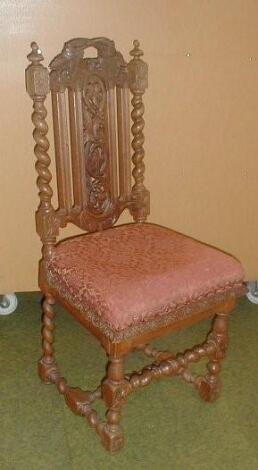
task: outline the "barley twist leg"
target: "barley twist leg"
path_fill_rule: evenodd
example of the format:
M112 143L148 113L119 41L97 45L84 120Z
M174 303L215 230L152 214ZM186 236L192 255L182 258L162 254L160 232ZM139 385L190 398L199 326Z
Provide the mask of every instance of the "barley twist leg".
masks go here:
M199 392L200 396L204 401L211 402L215 401L219 397L222 385L221 386L221 381L219 376L221 369L222 362L225 357L228 344L228 328L229 318L228 314L219 314L215 317L212 331L209 337L209 341L215 344L215 347L210 357L207 367L208 372L205 377L201 378L201 377L196 381L196 385Z
M39 375L42 381L47 384L51 383L55 383L59 375L57 366L56 362L54 358L54 346L53 348L54 336L53 332L54 330L54 318L55 314L53 308L55 301L51 295L47 294L46 295L43 302L42 334L42 343L43 355L39 361L38 366Z

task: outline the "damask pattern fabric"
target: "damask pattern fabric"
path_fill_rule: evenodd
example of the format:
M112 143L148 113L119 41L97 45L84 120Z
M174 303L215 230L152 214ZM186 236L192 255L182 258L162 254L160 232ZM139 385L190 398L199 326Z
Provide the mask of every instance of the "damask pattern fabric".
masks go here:
M191 314L198 306L202 308L230 295L235 296L243 293L243 285L244 273L240 263L232 256L169 229L157 225L147 224L131 224L113 228L101 232L74 237L58 244L46 270L47 282L52 286L74 306L82 312L112 340L117 340L137 334L144 330L167 324Z

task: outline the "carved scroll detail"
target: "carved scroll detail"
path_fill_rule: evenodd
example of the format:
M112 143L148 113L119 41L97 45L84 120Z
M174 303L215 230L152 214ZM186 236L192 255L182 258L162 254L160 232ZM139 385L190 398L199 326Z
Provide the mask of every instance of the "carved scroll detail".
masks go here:
M104 84L100 78L96 75L92 75L86 82L83 91L83 123L84 145L86 184L88 197L87 206L90 212L97 215L102 214L108 207L110 203L109 177L108 168L108 150L105 137L106 133L106 92Z
M123 68L125 64L122 54L115 49L114 41L104 38L95 38L91 39L83 38L75 38L65 43L62 52L53 59L50 64L51 74L51 90L56 91L64 90L67 86L72 88L75 84L82 86L85 76L85 68L91 73L95 72L100 74L105 78L107 82L123 84L127 78ZM90 47L94 47L97 51L97 58L84 58L84 50Z
M62 51L50 62L50 86L53 96L65 95L67 89L69 96L69 110L72 170L73 192L73 206L68 208L66 215L58 214L63 216L62 227L69 221L76 224L85 230L90 231L102 230L113 225L123 210L131 205L131 187L129 109L126 102L126 90L128 90L128 69L121 53L116 50L114 41L101 37L92 39L82 38L77 38L70 40L65 43ZM87 57L87 51L88 47L96 49L96 57ZM119 122L118 114L125 123ZM76 134L75 129L79 124L79 130ZM117 88L119 97L117 98Z

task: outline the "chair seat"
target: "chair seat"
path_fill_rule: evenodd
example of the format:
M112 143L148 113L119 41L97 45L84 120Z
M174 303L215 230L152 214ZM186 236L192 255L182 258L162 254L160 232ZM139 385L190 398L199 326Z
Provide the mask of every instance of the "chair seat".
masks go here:
M60 242L57 246L46 271L47 282L73 306L77 308L112 340L118 341L151 329L175 322L228 297L242 295L244 273L240 263L232 256L169 229L157 225L145 223L124 225L96 233L79 236Z

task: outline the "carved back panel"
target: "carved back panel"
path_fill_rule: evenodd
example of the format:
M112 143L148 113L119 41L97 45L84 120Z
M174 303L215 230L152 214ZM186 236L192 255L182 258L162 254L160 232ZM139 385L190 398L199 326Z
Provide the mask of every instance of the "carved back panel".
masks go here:
M129 205L131 194L130 122L129 107L128 70L123 57L115 48L114 42L104 37L94 39L74 39L66 43L62 52L50 64L50 86L52 97L55 145L58 185L59 208L63 216L63 222L72 221L85 230L93 231L112 225L117 219L124 208ZM96 49L96 57L87 57L87 50L90 46Z
M88 231L102 230L113 225L123 210L128 207L135 222L144 222L149 212L149 193L144 185L144 138L143 131L144 125L142 96L147 86L147 64L140 58L143 54L139 47L139 42L134 40L134 49L130 52L132 59L126 64L121 53L117 51L113 41L106 38L97 38L91 39L77 38L66 42L61 53L54 58L50 64L50 72L42 65L43 55L37 44L32 42L32 52L27 56L31 63L26 70L26 80L27 90L34 103L34 111L33 115L36 163L36 168L39 175L37 182L39 189L40 204L36 214L37 230L43 242L43 255L50 256L59 228L71 222ZM55 211L51 203L52 192L50 184L51 174L49 170L50 160L47 152L49 145L47 138L46 110L44 104L49 88L51 92L59 206ZM132 93L132 141L130 144L130 109L129 92ZM89 47L97 52L95 56L89 56L88 51Z

